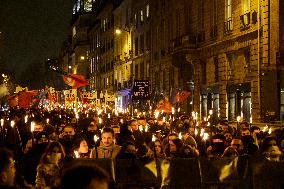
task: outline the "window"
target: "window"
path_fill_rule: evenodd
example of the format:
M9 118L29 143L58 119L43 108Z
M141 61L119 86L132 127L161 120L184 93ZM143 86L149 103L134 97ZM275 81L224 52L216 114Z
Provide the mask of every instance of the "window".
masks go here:
M215 82L218 82L219 80L219 71L218 62L218 58L216 57L213 58L215 70Z
M144 79L144 62L141 62L140 65L140 79Z
M227 66L227 79L229 80L233 79L234 75L235 67L234 63L235 65L235 54L231 53L232 54L227 54L228 65Z
M150 7L148 3L146 6L146 17L149 18L150 16Z
M225 32L228 32L233 30L232 15L232 0L226 0L227 4L226 5L226 12L225 27L224 25L225 29Z
M199 20L199 26L201 30L204 30L204 23L205 25L204 21L205 9L205 4L204 0L199 0L199 9L198 13L200 14L198 14Z
M250 0L243 0L243 13L245 14L249 12L250 12Z
M144 36L143 33L140 37L140 48L142 54L144 51Z
M213 38L217 36L217 32L218 32L217 30L218 26L217 28L218 22L218 4L217 2L219 1L215 0L212 0L212 5L213 9L212 7L211 21L212 19L211 24L212 22L211 29L211 37Z
M244 29L248 27L250 23L250 0L243 0L243 15L240 16L241 26L242 29Z
M139 74L138 70L139 71L138 65L139 64L135 65L135 78L138 79L139 79L138 74Z
M140 13L140 21L143 22L144 20L143 15L144 17L143 12L143 10L141 10Z
M215 0L212 0L213 6L213 10L212 21L214 26L217 25L218 11L218 3L217 2L219 1Z
M138 56L138 38L135 38L135 47L134 52L135 50L134 54L135 52L135 56Z
M180 9L177 9L176 12L176 35L177 37L180 36L180 18L181 20L180 16L181 12Z
M104 18L102 27L103 31L106 31L106 20Z
M281 87L280 96L280 120L283 121L284 121L284 89L282 88Z
M227 12L226 10L227 14L226 16L227 20L231 20L232 18L232 3L231 5L232 1L231 3L232 0L227 0Z
M250 49L246 49L244 50L244 54L245 64L246 72L249 72L247 73L251 72L251 68L250 59L251 55L250 54Z
M134 23L136 27L137 25L137 14L135 12L134 17Z
M206 62L202 62L201 66L202 72L202 84L206 84Z
M147 31L146 34L146 48L149 49L150 49L151 39L151 35L150 31Z

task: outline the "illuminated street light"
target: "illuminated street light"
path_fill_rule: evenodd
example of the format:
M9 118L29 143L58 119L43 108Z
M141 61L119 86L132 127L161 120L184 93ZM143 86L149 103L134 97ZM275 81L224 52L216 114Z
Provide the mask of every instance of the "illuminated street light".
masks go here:
M85 60L85 56L81 56L80 58L81 60Z

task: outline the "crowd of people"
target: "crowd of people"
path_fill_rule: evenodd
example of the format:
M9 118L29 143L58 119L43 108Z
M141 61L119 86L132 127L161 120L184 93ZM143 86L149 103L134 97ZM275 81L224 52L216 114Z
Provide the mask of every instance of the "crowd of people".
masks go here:
M55 109L51 111L43 109L14 109L5 112L1 112L0 141L0 187L21 188L81 188L76 183L82 186L100 186L96 188L107 188L111 180L105 171L87 161L83 163L76 163L77 160L91 160L96 158L123 159L138 159L142 161L148 161L158 158L196 158L202 156L210 158L221 158L241 156L250 156L261 155L265 160L281 162L284 149L284 130L276 129L270 132L244 122L232 126L227 120L220 120L214 125L208 120L199 122L190 115L178 114L171 114L171 119L165 120L166 114L162 113L156 117L145 114L118 114L110 110L100 111L94 111L90 110L77 112L67 109Z

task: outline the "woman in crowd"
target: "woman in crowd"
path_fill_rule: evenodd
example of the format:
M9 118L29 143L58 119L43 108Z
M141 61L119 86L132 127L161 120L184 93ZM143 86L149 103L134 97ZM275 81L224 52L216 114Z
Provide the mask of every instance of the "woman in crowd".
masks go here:
M75 141L74 148L74 152L78 152L77 153L76 155L79 156L75 158L89 158L90 154L89 148L87 142L84 138L79 138Z
M260 152L264 157L270 161L276 161L278 162L282 160L282 153L279 147L278 143L277 138L272 136L269 136L265 138L264 139L261 146L260 151Z
M158 140L154 140L156 141L150 143L149 145L151 152L150 157L154 157L156 156L158 158L165 158L166 156L164 152L164 150L162 146L161 141L157 139Z
M169 143L166 145L165 150L166 156L169 158L176 158L181 157L182 153L181 155L182 146L183 148L183 143L181 139L177 138L176 139L170 140L169 139Z
M62 162L65 156L65 154L63 146L58 142L51 142L47 147L41 158L39 165L37 167L37 172L36 179L35 184L36 182L36 188L45 189L56 187L58 187L60 183L59 177L60 175L60 170L62 166Z

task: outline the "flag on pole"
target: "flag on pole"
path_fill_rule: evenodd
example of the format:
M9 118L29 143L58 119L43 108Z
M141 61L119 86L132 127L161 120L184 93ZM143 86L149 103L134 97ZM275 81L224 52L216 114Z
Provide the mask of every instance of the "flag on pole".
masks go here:
M178 93L177 92L176 98L175 96L176 102L180 103L185 101L191 94L191 92L187 91L182 91Z
M34 97L38 94L38 91L34 90L30 91L20 91L18 94L18 106L21 108L30 108L30 106Z
M70 86L74 89L76 89L83 86L89 85L88 81L87 81L83 75L75 74L69 74L67 75L63 75L63 79L66 84Z

